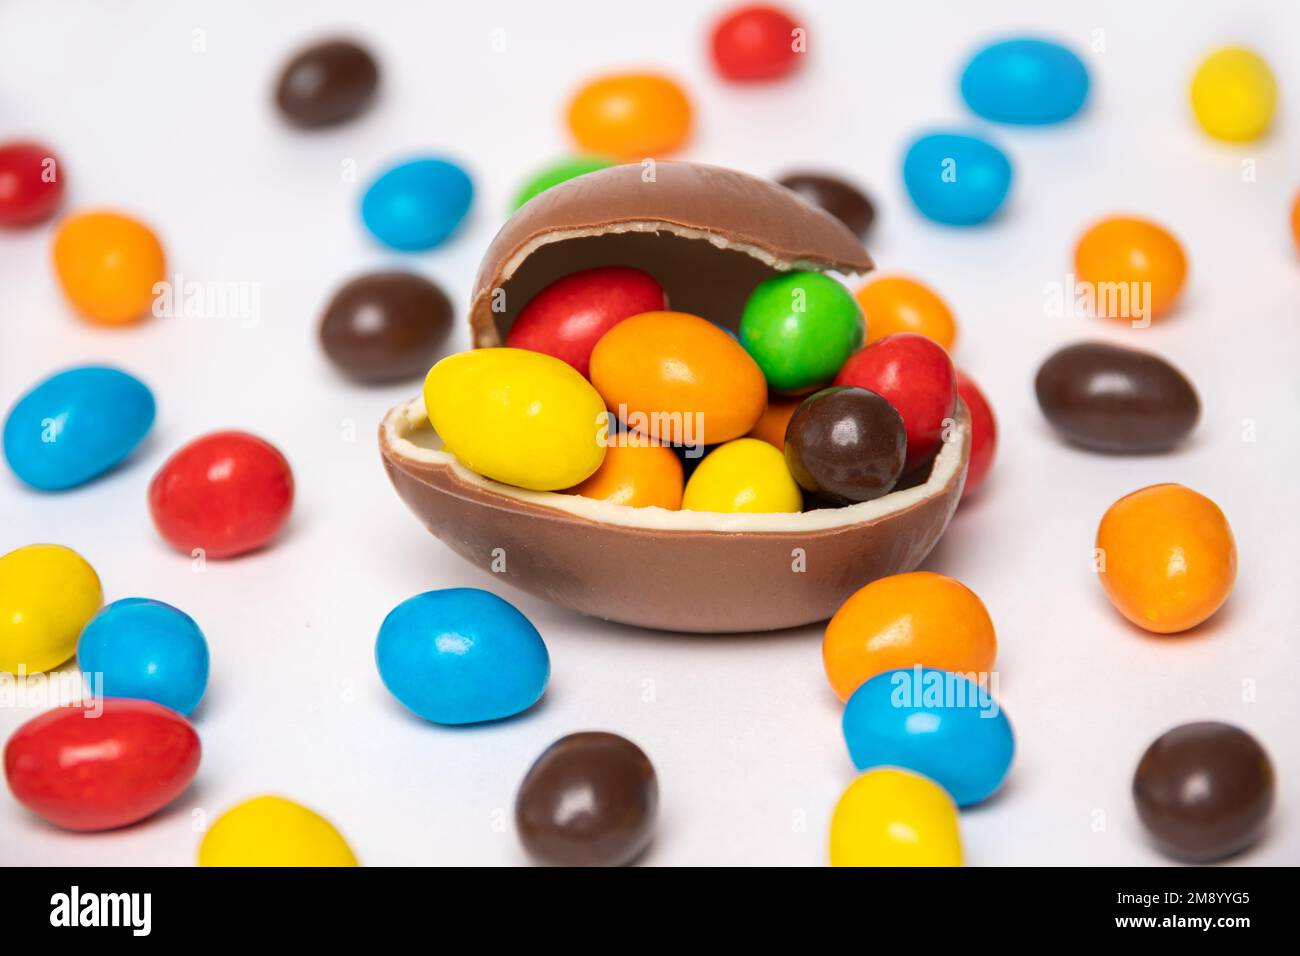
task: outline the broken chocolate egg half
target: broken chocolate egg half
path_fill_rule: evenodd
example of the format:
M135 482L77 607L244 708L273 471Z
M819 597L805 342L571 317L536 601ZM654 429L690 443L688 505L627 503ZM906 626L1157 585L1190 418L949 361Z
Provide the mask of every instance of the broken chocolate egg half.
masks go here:
M528 491L473 473L441 446L420 396L389 411L378 434L385 468L400 497L433 534L474 564L521 589L578 612L617 622L672 631L702 633L768 631L826 620L854 592L874 579L915 569L939 541L959 501L970 453L970 416L960 403L947 439L926 472L901 489L865 503L793 513L718 513L639 508L554 492ZM568 273L603 265L629 265L652 274L664 287L672 308L706 317L734 331L749 293L771 274L796 269L859 275L872 267L859 241L840 221L772 182L732 170L685 162L623 165L591 173L551 188L525 204L496 235L481 265L469 314L475 347L500 346L517 313L540 290Z

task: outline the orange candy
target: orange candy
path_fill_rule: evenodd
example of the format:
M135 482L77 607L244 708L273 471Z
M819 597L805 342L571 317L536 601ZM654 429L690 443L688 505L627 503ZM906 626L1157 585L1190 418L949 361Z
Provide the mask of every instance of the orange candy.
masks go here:
M1136 625L1154 633L1175 633L1195 626L1212 616L1228 597L1236 576L1237 559L1234 538L1225 516L1215 503L1191 489L1172 483L1147 487L1121 498L1108 509L1099 526L1096 539L1098 573L1105 593L1118 610Z
M1183 248L1173 235L1155 222L1133 217L1112 217L1094 224L1081 237L1075 251L1076 279L1092 287L1097 315L1127 319L1157 318L1169 311L1181 292L1185 282L1188 266Z
M633 160L652 157L675 150L683 144L690 132L692 117L691 105L682 88L672 80L659 74L614 74L597 79L580 89L569 107L568 121L573 136L585 151Z
M951 350L956 338L956 322L947 304L929 287L915 280L900 276L891 276L876 279L861 287L855 295L866 320L868 344L889 335L902 332L916 333L928 337L947 350Z
M54 239L53 256L55 269L65 294L79 312L97 322L116 325L135 321L147 315L156 296L154 286L165 279L165 256L158 238L149 228L133 218L113 212L99 211L77 213L66 218L59 226Z
M762 415L749 433L749 437L756 438L767 442L784 453L786 431L790 420L803 399L804 398L770 398L767 406Z
M1300 193L1297 193L1291 211L1291 228L1294 239L1298 249L1300 249Z
M823 659L829 682L840 700L847 700L862 683L881 672L918 665L964 674L986 675L992 668L998 650L994 626L981 600L969 589L951 578L931 572L913 572L882 578L856 591L829 621L823 644Z
M608 446L603 463L594 474L567 493L589 498L603 500L632 507L659 507L671 510L680 510L684 485L681 461L675 452L663 445L635 444L616 444Z

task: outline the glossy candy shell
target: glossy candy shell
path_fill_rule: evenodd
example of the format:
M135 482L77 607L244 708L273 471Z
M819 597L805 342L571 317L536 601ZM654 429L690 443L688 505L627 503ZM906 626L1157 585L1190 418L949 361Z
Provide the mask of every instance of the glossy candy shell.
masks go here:
M314 811L293 801L277 796L262 796L245 801L226 811L211 824L199 846L198 865L202 867L355 867L359 865L353 851L332 824Z
M187 716L197 707L206 689L209 671L209 652L203 633L191 617L178 609L161 602L142 598L124 598L109 604L93 618L82 632L77 647L78 665L92 687L105 696L155 701Z
M1087 100L1090 84L1087 69L1076 54L1060 44L1033 38L1016 38L995 43L981 49L969 62L961 76L961 93L968 106L977 114L992 121L1020 125L1044 125L1064 121L1079 111Z
M943 224L960 226L980 224L991 218L1001 207L1011 188L1013 170L1007 155L987 140L972 135L939 133L920 137L911 144L906 153L903 165L904 183L914 204L926 217Z
M453 234L468 214L475 191L470 177L460 166L443 159L430 158L410 161L391 167L374 180L364 195L360 209L366 228L382 243L398 251L423 251L437 246Z

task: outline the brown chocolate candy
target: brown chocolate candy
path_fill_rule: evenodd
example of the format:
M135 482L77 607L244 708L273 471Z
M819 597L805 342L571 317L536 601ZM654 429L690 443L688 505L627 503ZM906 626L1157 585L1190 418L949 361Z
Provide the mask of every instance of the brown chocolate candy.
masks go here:
M1268 755L1251 735L1233 725L1217 722L1197 722L1178 726L1158 738L1142 756L1133 778L1133 794L1140 819L1162 851L1179 859L1201 863L1221 859L1242 851L1258 839L1264 828L1274 800L1274 771Z
M366 49L349 40L332 40L313 45L300 51L283 68L276 87L275 98L280 111L293 124L306 128L318 128L342 123L358 115L368 107L378 89L379 73L376 61Z
M439 287L421 276L404 272L384 272L364 275L352 280L336 292L322 316L319 332L322 346L330 359L345 374L359 382L374 383L417 378L427 373L447 338L452 324L452 305Z
M871 201L857 188L843 179L823 174L804 172L788 174L776 182L791 190L813 205L823 209L841 221L860 238L865 238L875 221L875 210Z
M621 866L632 862L644 851L652 838L658 807L658 784L653 766L641 748L619 735L603 732L584 732L567 735L554 743L533 764L519 788L515 810L517 830L525 850L540 863L563 866Z
M1182 373L1158 356L1141 351L1099 343L1081 343L1061 349L1043 363L1034 382L1039 404L1052 427L1067 440L1089 450L1117 453L1149 453L1169 450L1187 436L1200 416L1200 401L1194 388Z
M878 498L892 490L902 474L906 457L906 433L901 415L885 398L868 389L856 387L831 387L811 395L798 406L787 427L785 442L785 458L793 476L803 489L831 503L849 504Z

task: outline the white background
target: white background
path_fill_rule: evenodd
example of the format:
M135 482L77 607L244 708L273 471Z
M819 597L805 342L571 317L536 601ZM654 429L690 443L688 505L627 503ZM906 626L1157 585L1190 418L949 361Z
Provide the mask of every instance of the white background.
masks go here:
M962 579L986 601L999 632L1001 693L1018 735L1018 758L1003 793L961 816L969 863L1159 864L1134 817L1128 786L1138 756L1157 735L1180 722L1214 717L1248 727L1270 751L1279 772L1279 805L1269 836L1240 863L1300 861L1300 736L1295 732L1298 628L1296 444L1299 266L1286 215L1297 187L1300 10L1290 3L798 3L808 15L809 64L794 82L735 90L711 76L703 44L716 8L690 3L310 3L123 3L10 1L0 7L0 137L38 136L64 156L69 208L103 204L136 212L160 230L172 268L190 279L258 283L261 321L250 329L234 318L163 319L113 331L78 320L59 297L49 263L50 226L0 236L0 407L60 366L102 360L137 372L158 394L159 421L147 444L120 470L71 494L35 494L0 468L0 552L43 540L74 546L98 568L108 601L137 594L175 603L200 621L213 651L212 683L195 719L205 750L195 785L172 807L144 824L104 835L63 834L0 795L0 862L11 864L191 864L200 821L255 793L280 792L324 812L368 864L522 863L510 816L516 786L533 758L556 737L578 729L612 729L641 744L660 772L663 812L649 864L822 864L830 809L853 776L820 660L820 627L753 637L672 636L601 623L547 605L460 561L410 516L384 479L373 433L383 412L419 387L357 388L336 377L314 341L318 314L334 287L358 272L397 265L433 276L463 311L478 260L526 174L569 151L562 111L575 86L594 71L638 65L667 69L687 84L699 116L687 157L772 175L800 165L838 170L870 188L882 214L869 246L881 266L926 278L952 303L962 328L955 359L985 386L1001 422L999 459L982 496L962 508L927 567ZM1046 32L1082 52L1095 84L1086 115L1060 128L991 130L1016 164L1014 195L995 225L962 232L926 223L908 204L898 176L902 148L921 128L978 125L954 92L962 61L981 42L1021 29ZM543 703L520 719L453 730L413 718L381 686L372 658L376 629L391 606L423 590L463 585L493 588L519 604L548 641L554 672ZM1098 518L1119 495L1160 481L1183 481L1221 504L1238 536L1241 574L1230 602L1210 623L1185 636L1151 637L1127 625L1108 605L1089 568ZM153 532L144 502L148 479L178 445L211 429L246 427L279 444L294 465L299 495L289 531L271 550L195 572ZM1171 455L1116 460L1069 449L1051 437L1032 397L1032 375L1048 352L1084 336L1130 342L1168 355L1201 389L1205 417L1190 444ZM1165 221L1188 247L1192 273L1179 311L1150 330L1044 314L1045 285L1066 280L1074 241L1090 219L1124 210ZM470 223L448 244L426 255L390 255L365 236L356 213L362 186L386 163L419 151L463 161L479 189ZM360 122L319 134L286 129L269 105L278 67L302 43L341 29L366 39L383 65L383 97ZM1258 46L1278 72L1283 100L1277 129L1264 143L1232 149L1201 136L1186 107L1190 71L1204 51L1233 40ZM3 737L32 712L0 707Z

